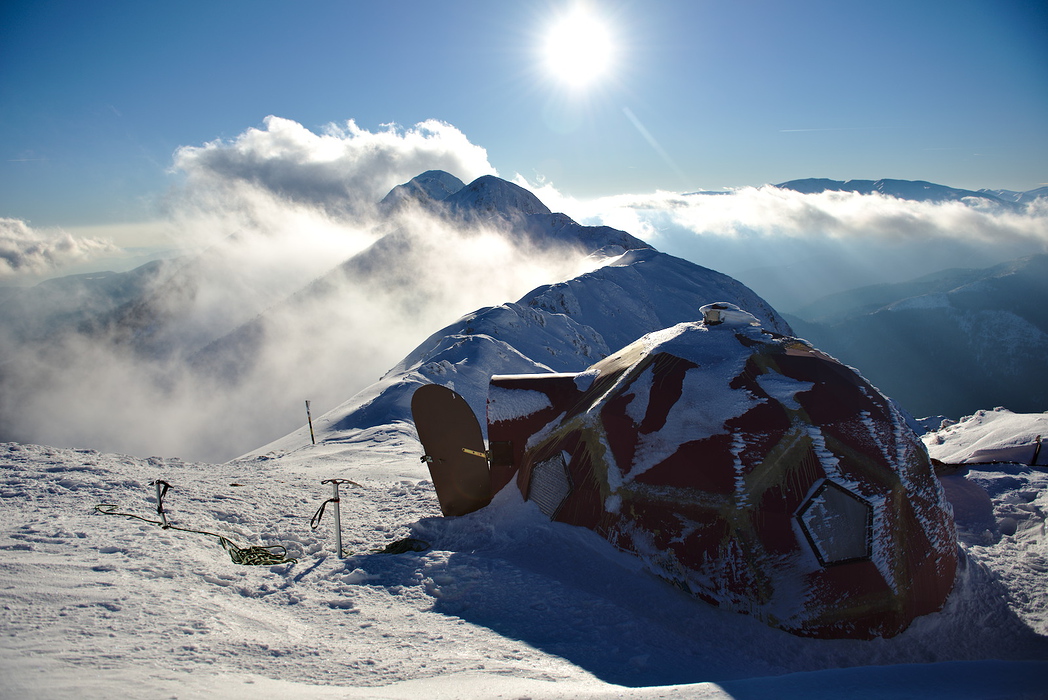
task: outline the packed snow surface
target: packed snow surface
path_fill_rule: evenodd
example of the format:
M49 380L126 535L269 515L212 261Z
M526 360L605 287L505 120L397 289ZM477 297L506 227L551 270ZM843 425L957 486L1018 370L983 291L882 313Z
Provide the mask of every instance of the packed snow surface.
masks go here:
M2 630L0 669L5 697L560 698L950 697L1043 697L1048 670L1048 563L1043 518L1048 505L1048 474L1014 465L972 473L991 495L995 523L1026 505L1024 527L973 532L960 523L965 558L954 591L942 613L925 616L897 638L867 642L802 639L746 617L711 607L644 571L639 562L587 530L551 523L510 487L481 512L443 519L411 429L393 424L285 453L216 465L9 443L0 446ZM283 545L296 563L254 567L234 564L214 536L165 529L140 519L96 513L95 504L114 503L118 511L157 521L155 479L172 484L163 501L170 525L219 534L238 546ZM340 509L345 558L334 553L332 504L315 531L308 521L330 494L329 478L350 478L360 486L342 485ZM408 535L431 543L426 551L386 554L375 551ZM965 440L956 427L944 440Z

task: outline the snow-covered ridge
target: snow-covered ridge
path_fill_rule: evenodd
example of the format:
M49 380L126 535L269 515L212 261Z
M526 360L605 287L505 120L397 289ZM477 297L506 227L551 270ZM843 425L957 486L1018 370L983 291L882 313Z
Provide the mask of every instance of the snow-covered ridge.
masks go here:
M889 305L884 309L896 311L918 309L946 309L951 307L947 294L930 294L928 295L907 298Z
M759 297L741 283L721 274L649 248L629 251L593 271L564 282L539 287L516 302L477 310L431 335L378 382L317 420L317 441L336 445L386 422L410 423L410 393L422 383L433 382L448 386L466 398L476 415L484 416L489 378L495 374L524 374L540 372L578 372L648 333L702 317L698 308L713 301L727 301L750 311L768 330L789 334L789 325ZM248 457L297 451L311 440L305 428L249 453Z
M1048 186L1022 192L1012 190L994 189L980 189L979 193L991 195L1005 201L1020 203L1026 203L1042 197L1048 197Z
M552 214L551 210L532 193L518 185L494 176L488 175L480 177L443 200L448 206L451 212L464 217L483 216L506 216L512 214L532 215L537 214Z

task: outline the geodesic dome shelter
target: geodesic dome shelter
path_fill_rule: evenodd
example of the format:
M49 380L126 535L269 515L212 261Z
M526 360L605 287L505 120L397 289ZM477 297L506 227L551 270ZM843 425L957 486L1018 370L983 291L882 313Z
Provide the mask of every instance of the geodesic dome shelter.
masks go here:
M489 387L488 424L491 494L512 483L550 519L592 529L616 546L640 556L651 570L716 605L751 615L794 634L827 638L867 638L896 636L918 616L941 609L953 584L956 566L956 542L951 514L922 443L890 402L856 372L799 340L763 331L753 316L727 303L703 307L704 322L686 323L647 335L580 374L493 376Z

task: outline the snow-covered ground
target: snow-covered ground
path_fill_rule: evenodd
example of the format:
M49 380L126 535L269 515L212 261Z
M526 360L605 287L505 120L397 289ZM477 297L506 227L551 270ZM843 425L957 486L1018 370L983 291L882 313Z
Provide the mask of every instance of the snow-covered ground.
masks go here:
M1048 545L1043 518L1048 510L1048 472L1012 464L982 465L950 478L983 487L992 499L990 516L977 507L957 513L964 560L945 610L922 618L897 638L868 641L828 641L795 637L741 615L713 608L647 573L633 557L619 552L588 530L551 523L512 489L504 490L488 508L461 518L442 518L410 424L395 423L331 436L315 447L305 444L278 456L257 456L219 465L8 443L0 446L0 597L3 618L0 663L0 695L13 698L116 697L491 698L1048 697ZM268 566L235 565L215 537L161 528L141 520L97 513L97 503L156 521L155 479L172 484L163 502L170 525L218 533L239 546L280 544L297 563ZM350 478L360 486L341 486L342 543L352 556L335 556L331 504L316 531L308 521L331 492L322 479ZM980 441L962 422L927 438L934 455ZM374 551L409 535L432 544L426 551L386 555ZM1011 414L1015 433L1046 418Z

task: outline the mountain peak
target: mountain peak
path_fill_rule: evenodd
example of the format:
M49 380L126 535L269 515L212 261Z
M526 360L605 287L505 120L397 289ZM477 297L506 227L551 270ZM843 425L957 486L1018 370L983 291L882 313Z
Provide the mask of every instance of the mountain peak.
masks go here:
M433 201L443 201L466 186L460 179L442 170L429 170L413 178L406 183L394 187L383 199L379 204L380 209L388 212L401 206L408 202L427 204Z
M450 196L445 200L452 212L468 218L489 218L493 216L510 217L517 215L552 214L551 210L547 207L531 192L513 183L492 175L486 175L478 178Z
M428 170L413 178L410 182L423 189L434 199L445 199L452 194L462 189L466 185L460 179L445 171L439 170Z

